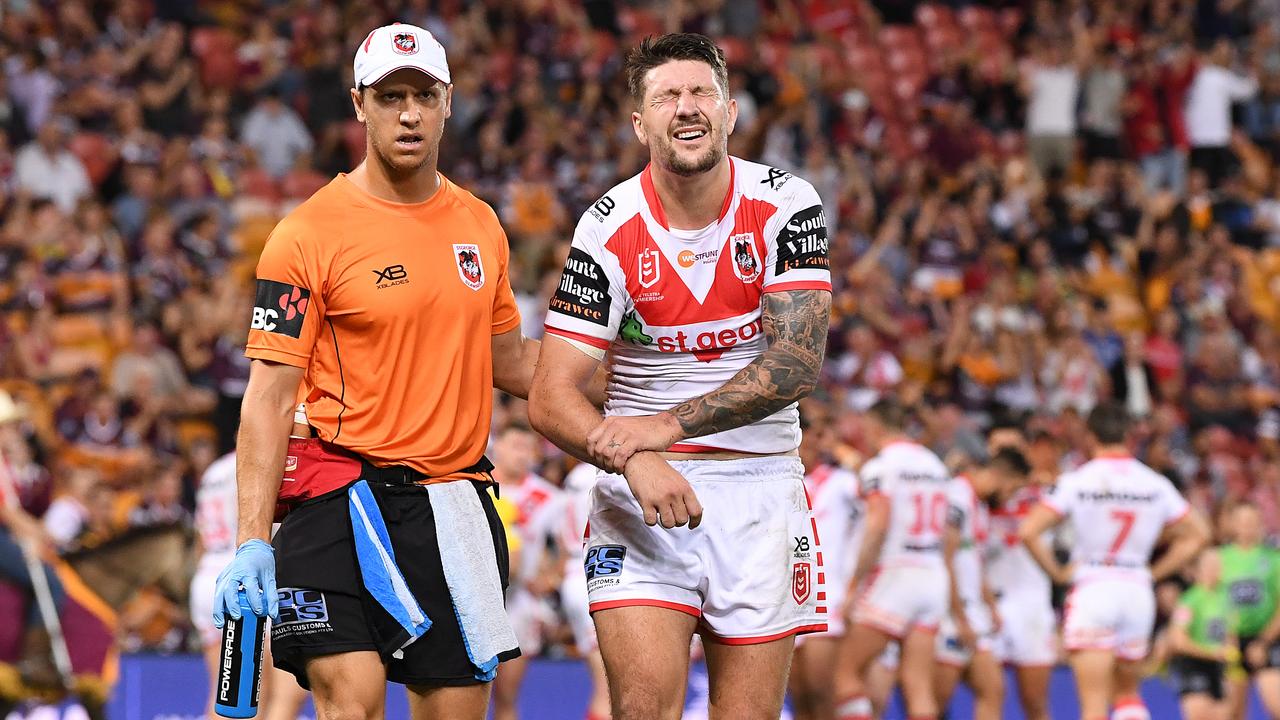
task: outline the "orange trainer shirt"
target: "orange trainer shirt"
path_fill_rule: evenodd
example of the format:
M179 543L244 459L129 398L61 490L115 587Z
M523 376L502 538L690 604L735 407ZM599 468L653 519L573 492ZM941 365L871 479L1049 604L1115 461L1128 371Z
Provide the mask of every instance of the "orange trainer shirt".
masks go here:
M287 216L274 228L257 266L257 290L246 356L305 368L299 399L307 403L307 417L319 437L362 455L379 465L402 464L439 479L477 462L484 452L490 428L492 397L491 336L517 328L521 321L508 278L509 247L496 215L489 206L443 177L439 190L424 203L405 205L374 198L341 174Z

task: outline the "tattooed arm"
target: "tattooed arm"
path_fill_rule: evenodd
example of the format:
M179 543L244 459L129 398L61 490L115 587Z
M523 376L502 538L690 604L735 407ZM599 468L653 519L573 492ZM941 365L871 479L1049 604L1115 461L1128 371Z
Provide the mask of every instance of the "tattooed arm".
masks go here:
M631 454L643 450L663 450L684 439L703 436L751 424L777 412L807 395L816 385L824 355L829 322L831 295L827 290L794 290L764 294L762 323L767 345L766 351L718 389L680 404L668 411L653 416L608 418L589 434L587 449L592 458L607 469L622 468Z

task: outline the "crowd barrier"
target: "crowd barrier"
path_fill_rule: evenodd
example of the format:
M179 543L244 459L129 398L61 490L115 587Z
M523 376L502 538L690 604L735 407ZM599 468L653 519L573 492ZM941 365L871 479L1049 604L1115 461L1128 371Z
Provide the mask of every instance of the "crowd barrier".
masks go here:
M208 681L202 660L195 656L164 656L139 654L121 657L120 678L108 710L109 720L198 720L203 717ZM575 661L534 660L530 665L520 700L521 720L580 720L585 716L588 688L588 676L584 665ZM1079 714L1072 678L1068 669L1060 668L1054 673L1051 688L1051 713L1054 720L1074 720ZM1153 718L1166 719L1180 718L1176 695L1163 679L1153 678L1144 683L1143 693ZM27 708L3 720L86 720L79 706L64 705L59 707ZM705 670L698 665L693 672L685 720L705 719ZM388 693L386 717L390 720L407 719L407 706L403 690L393 687ZM972 718L972 700L966 689L961 688L949 709L952 720ZM1023 717L1011 695L1007 700L1004 719L1019 720ZM1254 697L1250 703L1249 720L1266 720ZM904 716L896 699L886 716L887 720L901 720ZM313 716L309 703L303 715L310 720Z

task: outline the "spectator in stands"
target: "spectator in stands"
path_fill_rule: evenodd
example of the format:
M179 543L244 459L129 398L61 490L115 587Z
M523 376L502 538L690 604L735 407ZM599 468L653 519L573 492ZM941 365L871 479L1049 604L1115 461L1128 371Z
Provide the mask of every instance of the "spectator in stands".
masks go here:
M1261 91L1244 106L1244 126L1250 139L1269 152L1273 159L1280 159L1280 74L1272 74L1263 79Z
M0 135L7 138L6 143L22 145L29 136L26 127L26 119L22 112L22 109L10 92L10 84L6 73L0 72ZM0 178L4 177L3 166L0 162Z
M45 688L57 687L60 683L51 655L49 633L45 628L34 596L35 590L21 543L47 562L52 560L54 543L39 521L24 504L16 472L18 465L9 459L15 456L16 446L27 444L16 424L26 418L26 411L15 403L8 393L0 390L0 578L17 585L26 597L28 611L26 616L19 670L25 682ZM60 607L65 597L65 591L50 565L41 563L55 608Z
M55 544L56 549L61 552L73 547L86 528L90 515L90 502L95 486L102 482L100 475L89 467L75 467L64 474L63 491L51 504L43 518L44 527Z
M255 153L261 166L274 178L280 179L294 166L298 156L311 151L314 145L312 136L295 111L284 104L279 88L271 87L263 96L245 118L241 133L241 141Z
M182 26L175 23L167 23L157 28L148 45L149 52L139 67L139 95L146 126L167 139L192 130L191 123L198 86L198 77L194 61L186 53L186 35Z
M1023 91L1028 97L1026 116L1027 147L1031 164L1041 178L1048 178L1054 171L1065 172L1074 162L1077 123L1076 106L1080 85L1080 71L1086 44L1080 38L1073 47L1070 39L1059 38L1039 39L1036 54L1023 79Z
M94 369L85 369L74 378L66 395L54 410L53 420L56 431L66 441L75 441L83 435L85 417L92 411L95 400L104 390L101 385L99 374Z
M1093 160L1101 158L1116 159L1123 157L1121 138L1123 127L1122 106L1127 83L1119 48L1114 45L1107 45L1101 52L1097 62L1091 66L1085 74L1082 85L1082 109L1081 126L1084 132L1086 158Z
M14 55L6 69L9 79L9 94L25 112L24 117L27 130L34 135L38 128L42 128L51 117L55 106L57 96L61 91L61 82L49 69L48 59L36 45L30 45Z
M1252 73L1244 74L1233 70L1235 48L1227 38L1218 40L1209 50L1201 54L1200 63L1188 92L1186 108L1186 122L1191 144L1190 166L1206 171L1210 184L1216 184L1232 171L1237 160L1230 147L1233 129L1231 115L1232 105L1254 97L1258 90L1258 81Z
M139 402L154 400L160 411L181 414L208 411L213 405L213 394L204 389L191 387L185 374L180 360L175 352L162 344L159 329L153 322L145 320L133 327L131 345L118 355L112 367L109 385L115 398L131 398Z
M844 332L847 349L828 362L828 370L839 384L849 387L847 401L849 409L858 412L864 412L903 380L902 367L893 354L883 348L873 329L863 321L852 319Z
M191 523L191 514L183 505L183 464L179 459L170 458L163 461L159 470L144 483L139 503L129 511L127 523L130 527L143 527L159 525L184 524Z
M32 197L51 200L63 213L70 214L75 210L77 204L92 191L84 164L66 148L67 136L60 120L50 120L41 125L36 140L19 150L14 160L14 177L17 188L28 192Z

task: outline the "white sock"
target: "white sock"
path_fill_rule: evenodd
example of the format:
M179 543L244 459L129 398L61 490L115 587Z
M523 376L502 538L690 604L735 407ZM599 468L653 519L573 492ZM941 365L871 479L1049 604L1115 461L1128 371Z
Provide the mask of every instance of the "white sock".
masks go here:
M835 715L837 720L870 720L872 716L872 705L870 699L865 696L855 696L842 702L837 705Z

